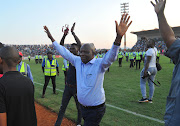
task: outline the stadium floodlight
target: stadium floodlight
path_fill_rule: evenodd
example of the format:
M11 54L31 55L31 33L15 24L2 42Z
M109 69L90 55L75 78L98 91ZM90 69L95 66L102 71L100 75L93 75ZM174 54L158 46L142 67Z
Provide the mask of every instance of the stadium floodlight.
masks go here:
M129 12L129 3L122 3L121 5L120 3L121 9L121 14L128 14ZM124 51L126 51L126 33L124 36Z

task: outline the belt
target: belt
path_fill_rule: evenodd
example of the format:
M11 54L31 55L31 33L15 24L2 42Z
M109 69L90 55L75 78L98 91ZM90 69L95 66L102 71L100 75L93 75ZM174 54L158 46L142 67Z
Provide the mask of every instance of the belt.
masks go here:
M76 88L76 85L72 85L67 83L64 85L68 85L67 86L72 88Z
M105 105L105 102L101 104L96 106L85 106L81 104L80 104L83 108L88 109L94 109L102 107Z

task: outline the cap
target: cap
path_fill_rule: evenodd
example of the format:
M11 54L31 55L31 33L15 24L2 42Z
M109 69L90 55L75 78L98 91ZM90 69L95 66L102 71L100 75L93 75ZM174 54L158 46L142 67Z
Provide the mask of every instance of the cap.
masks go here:
M19 52L19 56L23 56L22 52Z

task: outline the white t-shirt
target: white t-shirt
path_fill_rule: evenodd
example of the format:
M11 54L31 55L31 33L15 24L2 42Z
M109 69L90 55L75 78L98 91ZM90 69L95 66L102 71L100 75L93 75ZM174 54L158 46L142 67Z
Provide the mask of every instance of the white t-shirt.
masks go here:
M156 58L157 52L157 48L153 47L155 48L149 48L146 52L145 54L146 58L145 60L147 60L147 56L151 56L151 61L150 59L149 67L156 67Z

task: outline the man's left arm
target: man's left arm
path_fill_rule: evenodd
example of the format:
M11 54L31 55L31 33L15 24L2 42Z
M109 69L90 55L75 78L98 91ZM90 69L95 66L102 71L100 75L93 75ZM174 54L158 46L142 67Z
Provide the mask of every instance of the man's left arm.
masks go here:
M128 23L130 18L131 17L127 15L129 14L123 14L121 18L121 20L119 24L118 25L117 21L115 21L116 27L116 34L117 34L116 38L112 47L106 54L102 60L102 67L106 69L116 60L119 49L120 43L121 45L121 40L124 35L128 29L132 22L132 21L129 23Z
M6 108L4 96L5 97L4 95L5 91L5 89L1 84L0 86L0 126L7 126L7 119Z
M27 75L31 80L33 83L33 78L30 68L30 67L27 63Z

